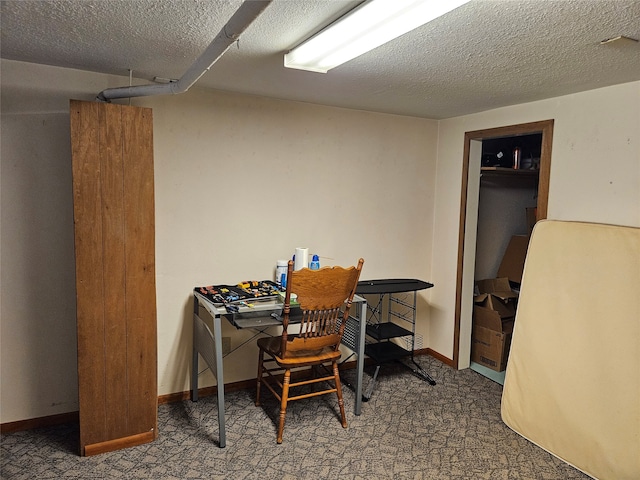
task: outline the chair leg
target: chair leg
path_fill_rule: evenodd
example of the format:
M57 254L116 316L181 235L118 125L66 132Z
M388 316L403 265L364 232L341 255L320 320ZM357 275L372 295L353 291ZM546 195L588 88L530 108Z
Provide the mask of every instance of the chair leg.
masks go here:
M342 391L339 373L338 364L334 360L333 364L333 370L336 388L336 390L341 417L342 426L347 429L347 424L344 404Z
M260 407L260 400L261 386L263 374L264 352L261 350L259 350L258 367L257 379L256 386L256 396L255 405Z
M280 444L282 443L283 432L285 420L286 410L287 406L290 383L291 369L286 369L284 373L283 382L283 389L281 398L281 402L279 423L277 435L277 443Z

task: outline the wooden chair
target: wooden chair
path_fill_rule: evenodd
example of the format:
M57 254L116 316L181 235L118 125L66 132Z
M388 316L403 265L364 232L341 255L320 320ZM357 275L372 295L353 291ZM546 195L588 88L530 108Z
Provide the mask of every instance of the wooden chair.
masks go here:
M342 391L337 363L341 355L339 348L364 260L360 259L356 267L324 267L318 270L304 269L293 271L293 261L288 262L287 284L283 312L283 330L281 336L260 338L257 342L259 349L256 402L256 406L260 406L261 385L264 384L280 402L279 424L277 434L277 444L282 443L286 411L288 402L331 393L337 394L342 426L347 427ZM322 375L298 380L291 382L291 370L300 367L311 367L311 372L316 373L317 367L331 362L331 374L326 370ZM308 385L317 385L326 381L329 388L303 393L293 396L289 395L292 388ZM299 333L289 333L293 312L301 313ZM291 301L293 292L296 300Z

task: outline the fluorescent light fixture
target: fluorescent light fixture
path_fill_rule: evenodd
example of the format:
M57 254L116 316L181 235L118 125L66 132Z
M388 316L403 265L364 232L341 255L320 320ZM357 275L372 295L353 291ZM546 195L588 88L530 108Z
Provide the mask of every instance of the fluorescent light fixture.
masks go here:
M369 0L360 5L314 36L284 55L284 67L323 73L371 50L420 26L468 2L470 0Z

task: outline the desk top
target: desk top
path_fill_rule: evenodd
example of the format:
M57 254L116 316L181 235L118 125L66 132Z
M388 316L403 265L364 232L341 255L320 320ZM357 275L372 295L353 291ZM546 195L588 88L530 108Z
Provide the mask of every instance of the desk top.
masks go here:
M283 310L283 306L282 302L274 298L264 298L251 304L243 304L237 305L237 311L228 311L225 306L218 306L207 296L200 293L194 288L194 297L213 317L224 317L228 319L231 324L238 328L249 328L282 325L282 320L281 315ZM301 318L302 314L299 307L292 307L292 311L290 315L290 323L298 323ZM366 302L364 298L355 295L353 301L355 303Z
M195 287L194 292L198 293L204 297L216 306L220 306L238 304L243 304L247 302L260 301L276 297L281 290L276 283L269 280L256 281L244 281L236 285L213 285L202 287Z
M213 316L222 316L226 318L235 326L239 328L256 324L264 326L269 325L277 325L282 324L281 320L270 315L273 313L281 314L283 307L282 303L273 298L266 298L250 304L239 304L234 311L228 311L226 307L217 305L209 297L194 290L194 297L199 300L200 304Z
M359 281L356 289L356 293L361 294L377 294L398 293L415 291L433 287L434 285L428 282L416 279L378 279L376 280L371 280Z

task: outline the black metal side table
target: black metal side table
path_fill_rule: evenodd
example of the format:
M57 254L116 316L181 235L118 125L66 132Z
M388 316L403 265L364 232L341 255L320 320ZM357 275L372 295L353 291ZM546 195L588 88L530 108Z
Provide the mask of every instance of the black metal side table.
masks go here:
M417 364L414 358L417 292L421 290L434 287L432 283L414 279L381 279L360 281L355 292L359 295L378 295L378 303L368 303L366 334L370 340L365 346L365 354L375 362L376 368L372 380L367 391L363 396L363 401L368 401L372 394L379 371L382 364L395 361L412 370L412 372L432 385L436 384L435 380ZM401 344L391 339L404 339L407 348L403 348ZM406 358L410 358L411 364L401 361Z

